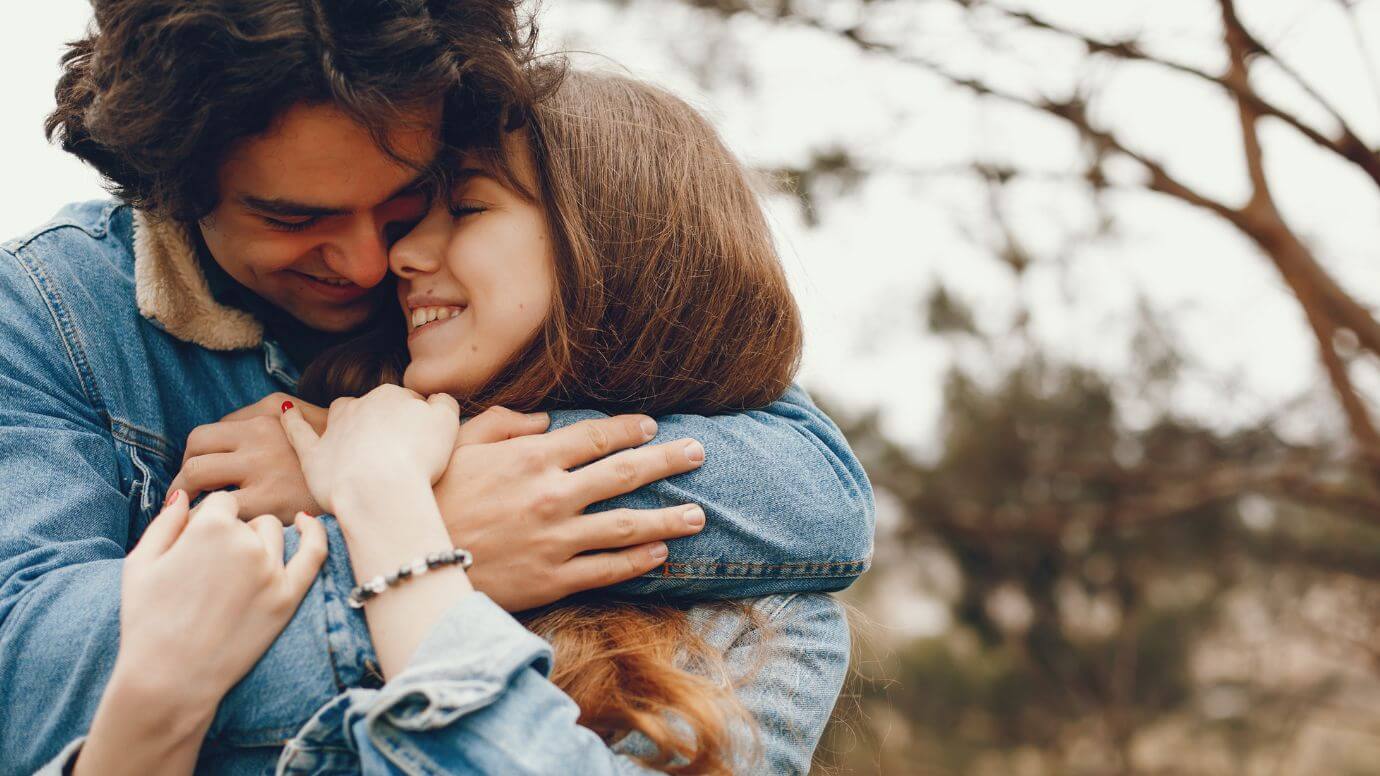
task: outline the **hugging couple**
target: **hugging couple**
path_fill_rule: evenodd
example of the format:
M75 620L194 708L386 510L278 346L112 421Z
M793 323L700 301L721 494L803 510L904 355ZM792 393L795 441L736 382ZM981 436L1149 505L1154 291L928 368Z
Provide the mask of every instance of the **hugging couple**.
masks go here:
M95 25L66 53L48 133L109 180L116 200L71 205L38 230L0 245L0 453L0 774L23 773L806 773L848 666L849 628L831 592L848 586L869 565L873 518L872 490L839 431L792 382L801 346L800 320L748 175L701 116L679 99L630 78L578 72L533 55L533 31L504 0L95 0Z

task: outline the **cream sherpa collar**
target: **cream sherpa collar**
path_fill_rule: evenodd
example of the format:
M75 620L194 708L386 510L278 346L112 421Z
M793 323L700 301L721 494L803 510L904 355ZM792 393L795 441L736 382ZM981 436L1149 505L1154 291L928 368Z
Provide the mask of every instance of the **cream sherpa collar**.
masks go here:
M136 298L140 314L153 320L174 337L213 350L237 350L257 347L263 340L263 324L247 312L220 304L214 299L198 259L196 244L184 225L175 222L151 219L146 213L136 210L134 214L134 242Z

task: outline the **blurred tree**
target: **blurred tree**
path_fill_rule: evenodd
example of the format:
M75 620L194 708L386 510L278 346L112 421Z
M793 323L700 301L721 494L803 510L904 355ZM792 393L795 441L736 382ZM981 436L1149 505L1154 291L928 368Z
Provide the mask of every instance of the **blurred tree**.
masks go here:
M929 333L979 360L956 358L944 391L942 440L931 455L889 435L876 415L855 417L844 427L878 488L884 521L874 570L850 593L860 610L858 671L820 753L821 772L987 774L1380 773L1380 535L1380 431L1357 377L1380 360L1380 320L1276 202L1278 192L1297 185L1268 164L1270 144L1292 133L1348 167L1380 193L1380 156L1319 87L1243 22L1236 0L1201 0L1216 21L1215 51L1190 62L1171 59L1136 35L1100 36L1045 14L1046 4L976 0L679 0L711 18L810 30L863 53L1077 135L1081 164L1073 173L1037 169L999 154L962 163L987 194L986 248L1018 278L1039 262L1054 262L1116 226L1107 197L1136 190L1187 205L1246 238L1287 287L1317 347L1320 381L1345 420L1346 438L1287 441L1270 413L1233 430L1186 418L1176 405L1175 387L1189 365L1148 304L1135 309L1134 363L1115 376L1051 356L1029 330L1030 316L1019 312L999 331L943 284L922 300ZM1153 68L1190 87L1209 86L1230 107L1244 174L1238 202L1184 174L1183 166L1138 146L1100 110L1107 67ZM830 143L770 172L799 197L807 224L822 224L830 199L845 196L886 165L852 144ZM1097 216L1060 242L1034 239L1009 212L1007 194L1024 183L1052 178L1077 187ZM1069 89L1042 92L980 67L982 57L1022 34L1075 50ZM947 13L992 45L964 61L924 50L912 32ZM918 638L898 620L896 599L909 594L941 602L945 616ZM1368 68L1375 69L1353 12L1359 0L1319 0L1314 7L1349 19ZM719 39L705 46L704 69L728 47ZM1262 86L1262 74L1293 89L1297 100ZM944 167L903 171L919 178L956 172Z

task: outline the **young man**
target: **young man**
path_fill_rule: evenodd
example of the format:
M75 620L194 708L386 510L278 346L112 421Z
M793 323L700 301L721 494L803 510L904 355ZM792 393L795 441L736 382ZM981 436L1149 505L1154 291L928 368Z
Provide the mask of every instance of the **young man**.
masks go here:
M293 393L301 367L392 304L379 288L387 273L387 246L427 211L430 174L441 151L471 132L495 131L509 113L542 93L527 32L503 0L202 3L167 0L96 1L96 30L67 54L49 131L110 180L118 200L68 206L49 224L0 246L0 306L8 317L0 348L0 685L0 773L28 773L53 759L89 725L117 652L120 564L171 489L236 488L246 517L312 507L287 444L276 431L278 406ZM692 437L704 444L642 447L601 468L536 467L502 438L541 430L542 421L498 414L492 443L456 452L452 492L443 504L453 540L475 553L474 585L512 611L546 603L577 591L624 581L623 591L725 597L843 588L867 567L873 508L866 478L835 427L797 391L764 411L717 418L663 418L658 438ZM343 603L353 581L344 543L330 522L327 568L273 648L221 704L202 761L217 770L263 772L286 740L342 688L373 683L372 650L361 616ZM554 423L574 426L542 439L554 449L579 439L585 463L650 440L640 420L571 412ZM653 552L659 541L691 533L656 506L701 502L710 516L702 532L671 545L669 561ZM623 494L611 504L633 511L582 517L587 506ZM146 693L176 680L150 666ZM754 471L753 493L743 493L741 471ZM694 469L693 478L662 479Z

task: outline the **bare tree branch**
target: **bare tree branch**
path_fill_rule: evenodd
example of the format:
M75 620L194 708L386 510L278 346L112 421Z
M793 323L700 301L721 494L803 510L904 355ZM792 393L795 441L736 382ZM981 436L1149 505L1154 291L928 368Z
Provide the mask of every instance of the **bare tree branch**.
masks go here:
M1100 54L1123 60L1149 63L1214 85L1247 102L1262 115L1280 120L1317 145L1359 166L1376 184L1380 186L1380 154L1368 148L1336 109L1286 62L1240 27L1252 53L1266 56L1280 67L1282 71L1332 116L1338 125L1338 137L1331 138L1299 117L1263 97L1245 80L1233 80L1224 75L1216 75L1183 63L1150 54L1136 40L1105 40L1062 26L1029 12L1012 10L992 3L981 3L984 7L1029 27L1057 34L1081 43L1090 54ZM970 0L950 0L966 7L974 5Z

